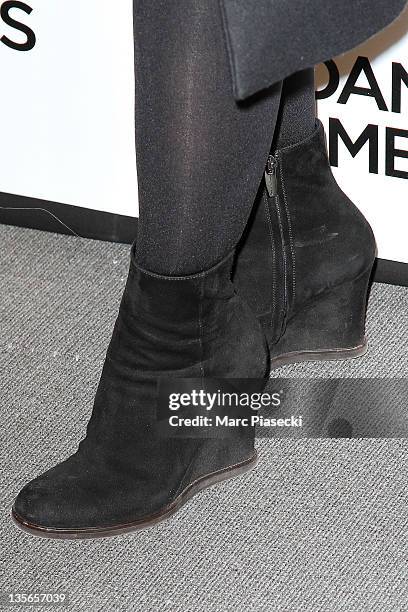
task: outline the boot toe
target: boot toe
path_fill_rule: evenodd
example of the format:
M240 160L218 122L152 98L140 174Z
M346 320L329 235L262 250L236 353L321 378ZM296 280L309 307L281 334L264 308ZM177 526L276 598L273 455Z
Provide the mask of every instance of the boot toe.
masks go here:
M52 519L52 506L48 502L47 497L36 479L24 486L16 498L12 510L17 519L24 523L40 526L46 528L52 526L54 522Z
M54 467L24 486L15 500L12 510L14 518L18 525L29 530L69 531L98 529L112 527L136 520L161 508L167 502L167 496L156 491L152 493L150 484L137 478L130 480L119 474L95 469L81 462L80 457L73 456L65 462Z
M41 529L68 529L92 524L92 517L95 513L94 505L84 489L84 473L76 457L72 455L70 459L52 468L25 485L16 498L12 509L15 519L24 525L37 527Z
M67 482L65 484L59 476L58 471L54 468L25 485L16 498L12 509L15 517L20 523L36 526L43 529L58 529L70 527L69 522L76 520L77 510L75 507L75 496L72 491Z

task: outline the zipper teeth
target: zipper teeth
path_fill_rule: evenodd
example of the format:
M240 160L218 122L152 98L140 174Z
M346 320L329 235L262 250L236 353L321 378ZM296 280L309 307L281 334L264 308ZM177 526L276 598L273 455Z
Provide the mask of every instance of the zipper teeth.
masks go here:
M277 161L275 157L271 155L268 156L268 157L266 170L268 174L275 174L276 171Z
M277 196L278 191L277 187L278 173L278 155L274 156L270 154L267 159L265 171L265 182L269 197Z
M288 310L289 302L288 304L287 269L287 261L286 257L281 214L282 214L281 208L279 203L278 186L279 177L278 176L279 160L280 162L279 152L276 152L275 155L270 155L267 162L272 161L272 173L275 182L274 191L276 211L280 228L279 234L281 235L282 251L283 273L285 278L284 287L282 298L283 303L282 308L283 315L280 322L279 328L279 337L283 335L286 324L286 319L288 315Z

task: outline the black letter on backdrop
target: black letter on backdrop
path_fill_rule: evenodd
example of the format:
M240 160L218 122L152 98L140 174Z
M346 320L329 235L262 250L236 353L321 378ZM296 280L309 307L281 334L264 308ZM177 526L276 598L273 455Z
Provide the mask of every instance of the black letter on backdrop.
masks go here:
M401 113L402 86L403 82L408 88L408 73L400 63L393 62L392 67L392 112Z
M329 75L329 81L326 87L320 91L316 91L316 99L319 100L326 99L333 95L336 91L339 85L340 81L340 76L338 68L336 64L333 60L330 60L325 62Z
M353 143L339 119L330 118L329 125L329 148L330 162L333 167L338 167L339 155L339 138L341 138L346 147L352 156L355 157L366 143L369 142L369 173L378 174L379 170L379 127L371 124L367 126L355 143Z
M352 94L362 95L364 96L373 97L376 101L378 108L383 111L388 111L386 103L379 86L368 58L366 57L359 56L356 61L346 83L342 93L338 101L341 104L346 104ZM363 71L369 83L370 87L368 88L356 86L356 82Z
M7 46L13 49L21 51L29 51L36 45L36 37L34 32L26 25L17 21L10 16L9 11L14 8L17 8L29 14L34 10L26 4L17 0L8 0L2 4L0 13L2 19L6 24L15 29L22 32L26 35L27 39L26 43L16 43L4 35L0 40Z
M408 138L408 131L394 128L386 128L386 175L399 178L408 179L408 171L399 170L395 169L395 159L396 157L408 159L408 150L397 149L395 146L395 138L397 137Z

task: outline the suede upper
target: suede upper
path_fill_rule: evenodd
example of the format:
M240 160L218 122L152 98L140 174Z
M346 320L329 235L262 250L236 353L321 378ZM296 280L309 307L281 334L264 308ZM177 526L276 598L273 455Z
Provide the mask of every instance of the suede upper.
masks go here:
M261 327L249 308L235 293L230 279L232 258L228 258L209 271L194 276L177 278L160 276L142 270L135 262L133 249L129 275L99 385L86 437L81 443L76 454L26 485L15 501L14 510L22 520L39 526L58 529L79 529L107 527L132 522L159 511L197 478L248 459L253 455L254 428L238 428L232 438L216 440L163 438L156 434L157 377L195 378L206 377L264 377L267 370L267 352Z
M234 280L238 292L248 303L261 321L271 346L278 346L273 351L313 350L319 348L330 348L327 343L346 343L332 348L344 348L362 339L364 332L365 292L375 257L376 245L370 225L359 210L342 191L334 179L327 153L323 126L318 120L314 133L303 141L275 152L277 172L277 193L270 198L265 187L261 189L246 233L239 248ZM361 278L361 288L349 284ZM336 330L343 325L343 336L337 334ZM304 313L309 309L310 316Z

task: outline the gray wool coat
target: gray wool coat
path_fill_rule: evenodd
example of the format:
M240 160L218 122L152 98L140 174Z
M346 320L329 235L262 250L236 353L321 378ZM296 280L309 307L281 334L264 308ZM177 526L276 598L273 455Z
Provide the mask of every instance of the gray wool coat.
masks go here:
M310 67L336 56L356 46L373 35L393 21L406 6L407 0L220 0L232 74L234 95L237 100L241 100L304 68Z

